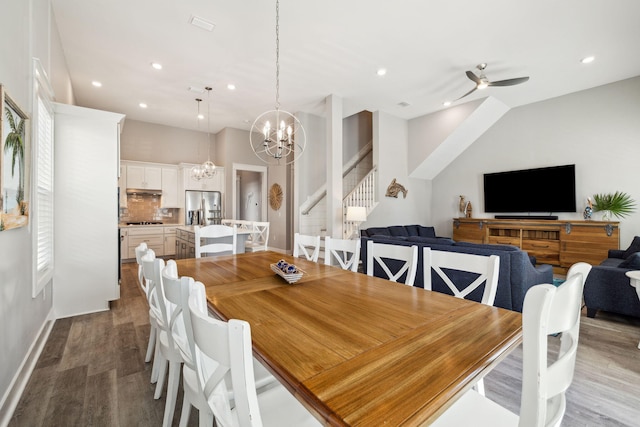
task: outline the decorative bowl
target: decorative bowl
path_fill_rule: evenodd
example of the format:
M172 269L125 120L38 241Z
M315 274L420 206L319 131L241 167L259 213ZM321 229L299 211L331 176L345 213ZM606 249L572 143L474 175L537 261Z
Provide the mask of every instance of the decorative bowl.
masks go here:
M303 277L304 271L300 269L295 268L295 272L291 273L286 273L278 267L277 263L271 263L270 266L273 272L274 272L285 280L287 283L292 284L299 280Z

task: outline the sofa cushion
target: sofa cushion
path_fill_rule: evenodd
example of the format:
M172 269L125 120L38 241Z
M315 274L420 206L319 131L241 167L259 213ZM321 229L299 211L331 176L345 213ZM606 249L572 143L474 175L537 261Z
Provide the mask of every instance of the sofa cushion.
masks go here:
M619 265L620 268L639 269L640 269L640 252L636 252L628 257L621 263Z
M405 228L408 233L409 236L419 236L419 229L420 225L406 225Z
M446 238L438 238L415 236L410 236L406 239L411 242L423 243L426 245L432 244L437 245L452 245L455 243L452 239Z
M619 267L621 263L625 261L625 260L618 258L607 258L600 263L600 266L613 267Z
M408 237L409 233L408 232L404 226L389 226L388 229L391 236L399 236Z
M519 251L520 249L516 246L509 245L489 244L482 244L467 242L455 242L456 246L479 248L500 251Z
M637 252L640 252L640 236L635 236L632 242L629 247L625 250L623 254L623 258L626 259L632 255Z
M384 242L388 242L392 243L396 241L402 241L407 240L407 236L394 236L382 234L375 234L371 236L368 236L376 241Z
M435 238L436 236L434 227L432 227L418 226L418 235L422 237L430 237Z
M391 235L387 227L371 227L373 228L368 228L366 231L368 235L368 236L381 235L391 236Z

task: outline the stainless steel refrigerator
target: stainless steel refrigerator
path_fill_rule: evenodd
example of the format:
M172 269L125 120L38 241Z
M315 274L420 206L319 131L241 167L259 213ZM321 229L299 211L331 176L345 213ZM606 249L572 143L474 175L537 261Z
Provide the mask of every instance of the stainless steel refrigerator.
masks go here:
M186 225L203 225L203 226L221 223L222 216L221 195L220 191L197 191L187 190L185 193L185 219Z

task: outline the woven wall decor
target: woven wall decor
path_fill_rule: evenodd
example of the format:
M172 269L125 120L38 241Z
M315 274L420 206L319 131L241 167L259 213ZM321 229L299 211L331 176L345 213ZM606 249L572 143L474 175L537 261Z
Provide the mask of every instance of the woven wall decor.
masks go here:
M283 197L283 193L282 189L280 185L275 183L270 187L269 194L269 203L271 208L276 211L280 209L282 203Z

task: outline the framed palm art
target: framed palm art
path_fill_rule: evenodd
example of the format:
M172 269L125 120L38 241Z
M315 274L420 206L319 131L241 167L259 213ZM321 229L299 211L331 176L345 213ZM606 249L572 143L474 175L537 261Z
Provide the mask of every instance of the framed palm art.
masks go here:
M0 231L26 226L29 218L30 174L30 149L28 137L28 116L7 94L4 86L0 84L0 99L1 103L0 110L1 114L0 123Z

